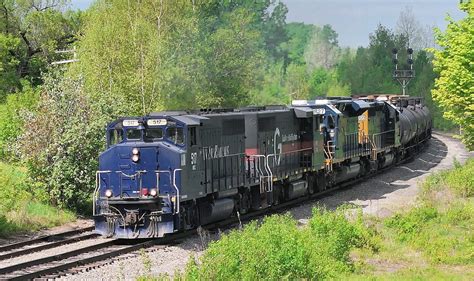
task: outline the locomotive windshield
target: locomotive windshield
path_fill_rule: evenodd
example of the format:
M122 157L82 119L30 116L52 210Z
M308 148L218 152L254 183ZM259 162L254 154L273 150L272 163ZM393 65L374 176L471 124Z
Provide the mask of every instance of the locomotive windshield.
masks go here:
M127 129L127 140L140 140L141 138L141 130L137 129Z
M145 141L161 140L163 137L163 129L161 128L147 128L145 132Z

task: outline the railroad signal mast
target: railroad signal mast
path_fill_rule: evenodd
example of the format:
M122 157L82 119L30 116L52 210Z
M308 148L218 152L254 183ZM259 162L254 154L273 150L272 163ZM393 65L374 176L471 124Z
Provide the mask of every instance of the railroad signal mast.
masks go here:
M407 51L408 57L407 62L409 66L409 69L398 69L398 51L395 47L392 51L393 57L393 62L395 66L395 69L393 73L393 78L397 80L400 84L402 87L402 91L403 95L406 95L406 89L411 79L415 77L415 71L413 68L413 49L408 47Z

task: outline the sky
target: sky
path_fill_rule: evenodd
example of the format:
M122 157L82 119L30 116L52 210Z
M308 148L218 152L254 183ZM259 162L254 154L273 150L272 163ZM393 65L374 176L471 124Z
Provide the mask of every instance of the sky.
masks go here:
M397 20L401 11L408 6L412 9L415 16L422 26L436 26L442 29L446 27L445 17L448 13L456 20L463 18L464 14L458 8L459 0L343 0L280 0L286 4L289 10L287 16L287 22L301 22L319 25L330 24L339 35L338 40L341 47L350 47L367 46L369 42L369 33L373 32L379 23L390 28L395 29ZM72 4L73 8L86 9L94 0L72 0Z

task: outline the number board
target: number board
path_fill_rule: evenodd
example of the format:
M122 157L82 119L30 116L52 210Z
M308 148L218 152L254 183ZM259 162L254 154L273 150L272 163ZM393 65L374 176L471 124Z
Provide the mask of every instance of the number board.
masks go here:
M138 120L123 120L123 126L128 127L135 127L139 125L139 124Z
M325 113L325 108L317 108L315 109L314 110L314 114L317 115L324 115Z
M167 120L165 119L151 119L147 120L147 125L150 126L163 126L167 125Z

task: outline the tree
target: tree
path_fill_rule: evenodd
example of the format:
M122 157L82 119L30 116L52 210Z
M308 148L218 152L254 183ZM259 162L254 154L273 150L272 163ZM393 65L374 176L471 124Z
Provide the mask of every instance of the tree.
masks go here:
M401 35L405 37L407 41L407 45L415 50L422 50L429 47L434 47L434 43L433 41L434 35L432 31L434 27L428 26L423 27L415 17L411 7L406 6L404 10L400 12L400 14L397 22L397 26L396 30L397 34Z
M250 88L254 87L265 56L264 41L262 35L260 2L253 5L247 1L238 5L235 1L224 2L223 6L213 5L220 1L204 1L197 3L185 0L175 1L168 0L159 2L150 0L139 2L122 0L110 1L99 1L92 7L84 29L84 35L78 44L80 61L74 68L76 73L84 76L86 91L105 108L98 110L110 116L129 114L145 114L155 110L217 106L228 107L242 105L248 102Z
M391 51L394 48L401 50L406 47L406 40L404 36L395 34L389 29L380 24L375 31L369 35L370 42L367 48L362 47L358 48L354 57L346 51L343 56L337 71L340 82L344 85L350 85L353 94L384 93L400 93L400 88L392 78L392 73L394 66L392 62ZM399 60L401 63L406 61L406 54L404 58L403 52L400 52Z
M324 28L315 27L311 38L305 50L304 57L309 70L312 71L316 68L321 67L327 70L333 67L337 63L339 56L340 52L340 48L338 47L337 34L331 27L330 25L326 25L322 27Z
M314 26L310 24L298 23L286 23L286 28L288 36L288 41L283 43L283 47L288 55L288 58L286 62L287 65L291 63L300 64L305 64L304 55L305 49L307 46L308 42L311 38L314 28Z
M7 37L11 42L4 53L3 46L0 52L0 61L12 60L16 63L10 64L10 68L3 74L9 76L9 82L0 86L0 99L8 93L22 90L21 89L20 79L28 80L32 85L37 85L42 82L40 81L41 72L46 71L47 65L61 56L53 51L65 48L74 41L80 26L82 13L80 11L76 12L71 11L63 12L68 1L62 0L0 0L0 32L2 37L0 40L4 42ZM13 39L14 45L11 44Z
M474 149L474 41L474 1L469 1L460 5L461 10L467 13L466 17L458 22L454 21L451 17L446 17L449 23L447 29L444 33L436 29L436 42L442 49L430 49L434 54L434 67L439 76L435 81L435 87L432 92L433 98L440 104L444 111L444 116L462 127L464 132L462 137L464 142L470 150Z

